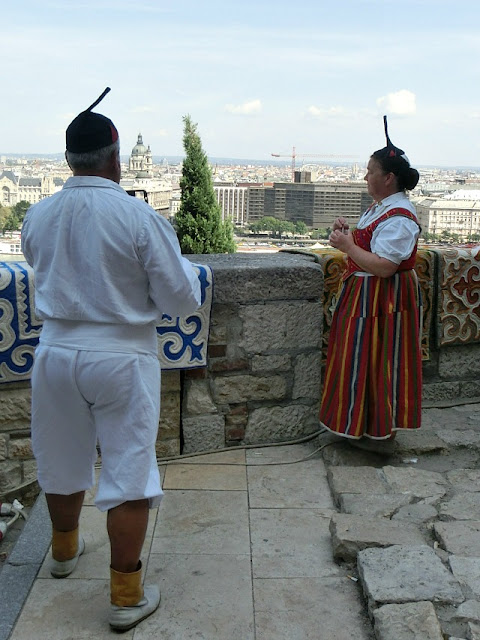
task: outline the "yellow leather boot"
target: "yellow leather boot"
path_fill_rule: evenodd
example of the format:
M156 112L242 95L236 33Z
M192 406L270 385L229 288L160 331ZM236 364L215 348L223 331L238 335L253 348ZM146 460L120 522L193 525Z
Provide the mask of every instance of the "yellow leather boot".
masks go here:
M110 568L111 582L111 607L109 619L109 623L112 628L118 630L128 630L150 615L158 608L160 601L160 593L158 585L151 585L142 587L142 566L140 561L137 571L129 573L123 573Z
M80 555L84 553L85 545L83 538L79 536L79 530L78 527L74 530L66 532L59 531L53 528L52 533L52 558L50 564L50 571L52 576L58 578L62 578L66 577L72 573L76 566Z

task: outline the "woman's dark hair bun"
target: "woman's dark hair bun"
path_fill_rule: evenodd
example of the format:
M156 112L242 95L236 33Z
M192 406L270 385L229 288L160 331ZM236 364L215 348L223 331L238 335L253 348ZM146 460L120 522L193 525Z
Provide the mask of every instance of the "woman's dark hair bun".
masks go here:
M410 167L405 177L405 189L410 190L414 189L417 185L419 181L420 175L419 177L419 172L415 169L411 167Z

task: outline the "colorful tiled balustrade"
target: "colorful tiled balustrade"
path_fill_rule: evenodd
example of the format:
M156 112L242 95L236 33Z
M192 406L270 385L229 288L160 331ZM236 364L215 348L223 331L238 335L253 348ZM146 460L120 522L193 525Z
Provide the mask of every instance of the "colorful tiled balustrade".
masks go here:
M480 343L480 246L472 248L448 247L436 248L419 248L415 267L422 290L423 308L422 354L424 361L429 359L432 348L437 349L446 346ZM337 294L341 284L341 278L345 267L344 254L332 247L312 250L301 250L301 252L310 255L314 254L324 271L324 313L323 354L325 359L330 327Z
M24 262L0 262L0 384L29 380L31 375L35 347L38 343L42 325L40 320L34 316L34 278L32 269ZM201 283L202 305L196 313L184 318L174 318L164 315L157 328L159 358L163 369L188 369L206 366L211 307L213 295L213 272L207 265L194 265Z

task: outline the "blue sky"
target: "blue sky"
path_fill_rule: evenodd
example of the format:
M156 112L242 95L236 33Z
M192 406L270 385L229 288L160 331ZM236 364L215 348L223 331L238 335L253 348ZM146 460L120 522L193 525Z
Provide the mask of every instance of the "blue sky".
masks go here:
M349 155L364 163L371 152L384 145L382 115L387 112L392 142L405 150L414 166L480 166L480 3L476 0L301 0L245 0L241 2L206 0L43 0L19 0L1 4L2 35L0 40L2 95L0 126L0 153L54 153L63 151L65 126L109 85L112 90L96 110L112 118L120 132L122 154L129 154L140 131L155 156L182 154L182 115L189 114L197 125L205 150L210 157L248 158L269 161L272 152L288 155L295 146L298 159L313 162L315 155Z

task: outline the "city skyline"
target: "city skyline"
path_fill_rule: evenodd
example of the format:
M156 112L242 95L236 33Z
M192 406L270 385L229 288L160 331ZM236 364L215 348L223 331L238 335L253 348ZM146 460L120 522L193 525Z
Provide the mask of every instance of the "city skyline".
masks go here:
M156 156L182 156L183 115L190 114L197 127L208 157L273 161L271 153L280 153L287 162L294 146L298 158L310 163L332 155L351 156L362 166L372 151L384 145L382 114L388 113L391 141L405 150L414 166L480 167L480 92L476 62L480 49L477 27L480 7L472 0L456 5L450 0L339 0L335 3L307 0L297 6L283 0L241 3L185 0L174 6L148 0L132 4L123 0L83 0L76 3L20 1L2 6L4 33L0 45L4 60L3 75L5 94L0 125L0 154L50 154L63 152L65 127L78 112L89 106L107 85L113 89L96 110L111 117L120 131L122 156L129 153L140 131Z

